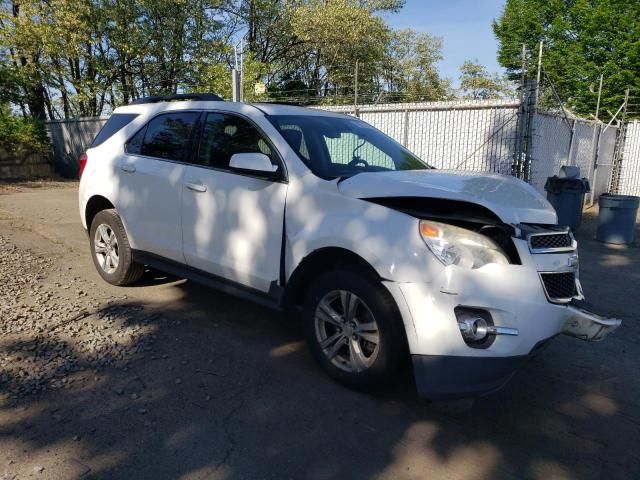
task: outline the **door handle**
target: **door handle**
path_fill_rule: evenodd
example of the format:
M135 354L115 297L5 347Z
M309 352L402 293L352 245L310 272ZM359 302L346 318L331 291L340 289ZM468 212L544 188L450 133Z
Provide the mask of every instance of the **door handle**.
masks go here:
M132 165L123 165L122 167L121 165L121 170L128 173L133 173L136 171L136 167Z
M205 185L198 183L188 183L184 186L189 189L195 192L205 192L207 191L207 187Z

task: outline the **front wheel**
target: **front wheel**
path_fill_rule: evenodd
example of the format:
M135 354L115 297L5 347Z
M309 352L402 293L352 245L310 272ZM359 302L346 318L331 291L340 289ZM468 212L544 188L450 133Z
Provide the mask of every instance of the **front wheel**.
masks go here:
M314 358L332 378L350 387L365 388L377 386L389 379L406 356L406 343L403 322L392 296L380 282L371 278L364 272L345 270L324 273L314 282L307 295L303 311L307 341Z

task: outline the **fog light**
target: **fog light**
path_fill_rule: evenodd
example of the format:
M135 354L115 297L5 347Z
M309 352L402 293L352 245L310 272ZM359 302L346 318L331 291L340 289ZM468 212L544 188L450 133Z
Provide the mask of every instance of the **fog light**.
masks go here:
M464 339L474 342L479 342L486 338L488 334L488 325L485 319L480 317L469 317L471 318L458 319L458 325Z

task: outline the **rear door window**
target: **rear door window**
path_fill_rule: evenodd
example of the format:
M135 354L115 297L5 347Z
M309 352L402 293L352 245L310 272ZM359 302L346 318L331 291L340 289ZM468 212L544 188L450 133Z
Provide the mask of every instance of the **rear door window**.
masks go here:
M94 148L102 144L117 132L134 120L140 114L126 113L113 113L101 129L91 144L91 148Z
M174 112L160 115L153 119L127 143L127 153L136 154L170 160L183 161L190 150L193 135L199 116L199 112Z

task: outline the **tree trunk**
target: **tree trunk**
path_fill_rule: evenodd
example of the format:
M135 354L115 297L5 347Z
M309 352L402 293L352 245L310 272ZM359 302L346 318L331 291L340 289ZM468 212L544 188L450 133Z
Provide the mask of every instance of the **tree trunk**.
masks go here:
M45 93L36 58L32 58L31 62L35 67L35 73L23 85L26 96L26 102L30 113L34 118L43 120L46 118L45 101ZM21 68L25 69L31 64L26 56L16 52L18 54ZM19 2L15 1L12 4L12 13L15 18L19 17L20 9Z

